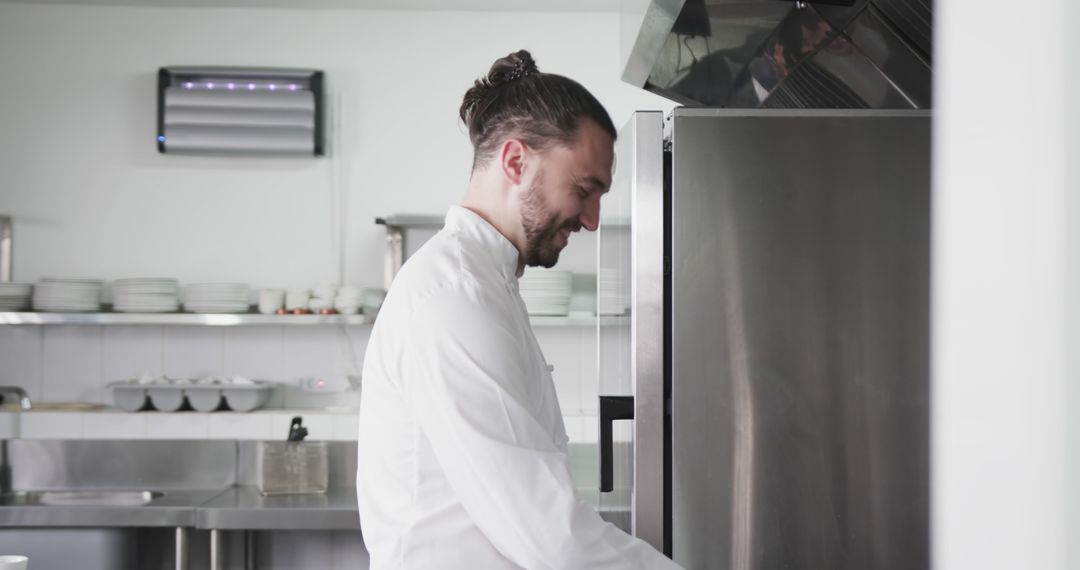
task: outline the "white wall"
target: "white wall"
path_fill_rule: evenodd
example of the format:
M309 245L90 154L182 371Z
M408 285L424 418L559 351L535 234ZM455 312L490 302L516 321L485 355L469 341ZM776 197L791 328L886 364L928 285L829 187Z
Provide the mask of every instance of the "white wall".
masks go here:
M168 8L0 4L0 212L15 216L15 278L172 276L184 281L245 281L256 287L313 285L338 279L336 224L345 220L345 281L381 287L383 234L373 218L395 212L440 213L461 199L472 153L456 112L463 93L494 59L520 48L531 49L541 69L576 77L605 103L619 126L637 109L671 109L672 103L620 82L618 13L534 13ZM108 382L136 375L142 370L174 376L237 374L279 381L286 385L272 404L285 408L356 404L355 394L312 396L295 388L301 376L337 376L358 371L369 328L297 327L52 327L0 327L0 383L24 386L35 400L109 402ZM311 67L326 70L330 91L331 156L322 158L264 159L160 155L156 149L156 69L169 65L242 65ZM592 439L597 384L594 333L588 329L539 329L537 335L551 363L571 436L576 440ZM595 239L576 235L563 265L582 272L595 265Z
M933 567L937 570L1074 569L1080 567L1080 413L1080 286L1080 236L1075 221L1080 218L1077 190L1080 185L1080 116L1075 109L1080 83L1080 44L1074 31L1080 22L1080 10L1066 0L1034 0L1019 10L985 10L985 2L962 0L939 3L935 19L935 103L933 235L933 457ZM1013 34L1006 42L999 33L1006 28Z
M664 100L619 82L618 13L513 13L332 10L206 9L0 4L0 211L15 216L15 280L34 281L44 276L88 276L108 279L135 276L173 276L185 281L245 281L257 286L305 285L337 280L334 197L336 179L342 185L346 229L345 281L381 286L381 231L372 223L375 216L397 212L442 213L461 198L472 153L456 114L464 91L498 57L522 47L532 50L541 68L579 79L606 104L619 125L637 108L671 108ZM314 67L327 71L332 109L331 142L340 141L326 158L271 159L201 158L157 154L155 72L161 66L186 64Z
M608 108L619 127L635 109L671 109L672 103L620 83L618 13L533 13L167 8L11 4L0 1L0 210L15 220L15 280L31 282L47 276L104 278L171 276L184 282L243 281L256 287L305 286L338 281L338 254L344 257L344 281L381 287L383 234L372 219L392 212L441 213L459 200L467 180L472 151L456 115L463 92L497 58L522 47L531 50L542 69L581 80ZM0 383L24 386L36 401L109 402L105 383L147 371L173 375L240 374L284 382L275 407L355 406L356 394L309 395L297 390L299 376L344 374L358 370L370 327L296 327L0 327ZM240 65L320 68L328 74L331 156L305 159L249 159L160 155L156 149L156 70L167 65ZM593 329L578 327L539 329L536 334L555 370L556 385L573 441L595 441L596 355ZM37 414L23 417L27 437L215 437L215 415ZM362 549L351 538L346 546L362 552L324 551L314 566L365 567ZM595 239L575 238L566 266L579 271L594 265ZM348 438L356 418L315 416L334 439ZM249 437L277 430L279 414L245 417ZM220 425L217 437L237 432L237 425ZM344 219L344 243L337 240Z

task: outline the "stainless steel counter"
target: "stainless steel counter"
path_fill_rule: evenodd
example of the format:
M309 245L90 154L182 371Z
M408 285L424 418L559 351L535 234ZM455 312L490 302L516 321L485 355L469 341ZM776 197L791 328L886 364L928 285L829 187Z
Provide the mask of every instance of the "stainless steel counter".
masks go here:
M356 459L354 442L330 442L329 494L261 497L255 487L256 442L194 440L190 441L0 440L0 527L187 527L203 529L350 530L360 529L354 486ZM23 504L11 498L13 492L132 491L162 493L146 504L125 506L109 503L70 505Z
M196 527L197 508L226 491L218 489L165 491L148 504L139 506L102 506L74 505L56 506L32 505L0 506L0 527Z
M359 530L359 521L355 491L356 448L353 442L330 442L329 489L326 495L304 495L260 496L256 488L256 442L243 441L190 441L0 440L0 483L5 491L60 491L77 490L150 491L164 493L142 506L30 505L4 503L0 494L0 528L25 527L181 527L228 530ZM572 465L583 487L578 496L599 510L603 518L613 522L625 522L630 500L629 494L612 493L601 501L595 485L595 447L588 445L571 446Z
M355 490L346 488L332 488L324 495L292 495L262 496L255 487L240 485L227 490L199 507L195 512L195 527L203 529L285 530L290 529L325 530L356 530L360 528Z

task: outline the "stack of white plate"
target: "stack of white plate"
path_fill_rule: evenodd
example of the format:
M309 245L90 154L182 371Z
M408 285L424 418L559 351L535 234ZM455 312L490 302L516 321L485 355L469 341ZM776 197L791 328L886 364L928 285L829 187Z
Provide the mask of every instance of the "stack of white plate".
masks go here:
M173 312L177 311L179 306L178 295L178 280L169 278L135 278L131 279L120 279L113 282L113 307L115 311L146 313Z
M33 287L32 301L34 309L39 311L60 312L84 312L100 310L100 295L103 281L99 280L81 279L58 279L44 278Z
M183 286L183 303L185 311L197 313L245 313L249 311L249 285L244 283L212 283L208 284L194 284Z
M0 284L0 312L13 311L22 311L28 309L30 305L32 290L33 286L30 284L5 282Z
M623 315L629 306L629 292L625 274L622 270L616 269L601 268L598 277L598 314L603 315Z
M520 294L530 315L543 315L560 316L568 313L572 287L572 272L539 268L527 268L519 284Z

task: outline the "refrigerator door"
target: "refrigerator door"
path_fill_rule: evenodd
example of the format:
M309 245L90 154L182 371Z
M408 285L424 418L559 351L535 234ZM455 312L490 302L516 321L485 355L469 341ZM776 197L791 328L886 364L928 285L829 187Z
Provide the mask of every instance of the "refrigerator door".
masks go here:
M929 115L921 111L747 111L676 109L672 127L671 235L672 557L687 569L914 570L929 567Z
M600 510L628 512L621 527L663 551L664 547L664 370L663 362L664 320L663 117L660 112L637 112L619 135L616 151L617 170L610 193L603 199L601 225L598 237L598 348L601 487Z

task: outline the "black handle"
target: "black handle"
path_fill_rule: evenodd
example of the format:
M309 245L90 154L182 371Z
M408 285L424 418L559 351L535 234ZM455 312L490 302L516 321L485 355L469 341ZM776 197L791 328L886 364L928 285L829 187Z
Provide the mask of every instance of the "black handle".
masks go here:
M288 436L287 441L292 442L301 442L308 434L307 428L302 426L302 417L297 416L292 419Z
M599 442L600 464L600 492L607 492L613 491L613 440L612 421L617 420L623 420L634 419L634 396L599 396L599 413L600 429Z

